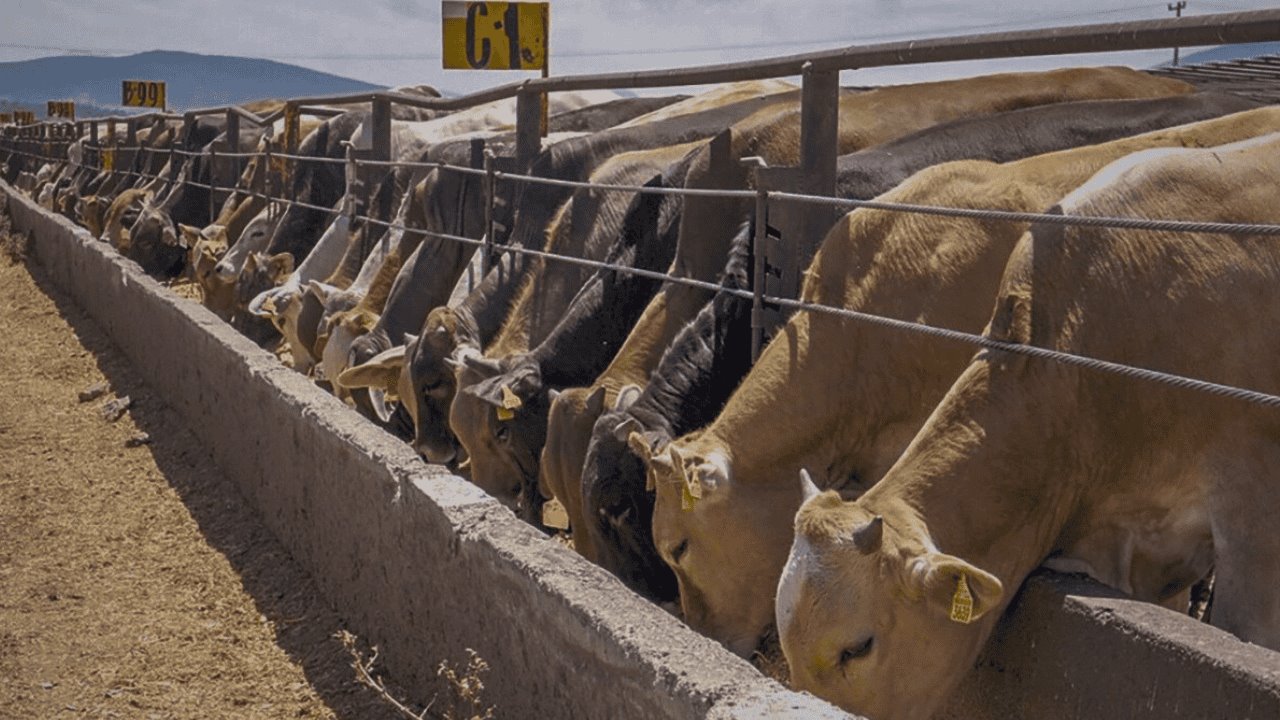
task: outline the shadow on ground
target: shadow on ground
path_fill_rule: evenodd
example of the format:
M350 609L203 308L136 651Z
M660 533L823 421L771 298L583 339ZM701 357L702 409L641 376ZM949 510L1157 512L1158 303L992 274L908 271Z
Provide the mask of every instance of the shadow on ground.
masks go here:
M394 711L375 691L357 682L350 655L336 635L344 629L344 621L319 593L312 579L268 531L232 483L224 477L178 413L164 403L140 377L123 354L87 314L49 280L37 262L29 259L25 264L39 288L53 300L61 317L69 324L84 347L94 355L96 363L117 395L135 399L130 413L136 424L152 438L147 448L170 486L176 490L210 546L227 558L256 607L274 628L276 644L301 666L309 683L337 717L351 720L397 716ZM397 697L404 697L396 687L390 688ZM360 647L367 657L368 648Z

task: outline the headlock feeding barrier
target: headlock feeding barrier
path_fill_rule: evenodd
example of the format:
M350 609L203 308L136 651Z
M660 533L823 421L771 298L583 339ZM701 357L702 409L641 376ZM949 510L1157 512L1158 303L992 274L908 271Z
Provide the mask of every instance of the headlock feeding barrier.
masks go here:
M235 106L3 128L0 152L43 162L66 162L68 147L79 142L88 168L131 167L139 128L158 119L182 124L184 138L201 115L225 116L224 139L197 153L171 145L167 173L127 172L137 177L210 189L210 217L218 195L253 194L277 207L298 206L328 213L348 211L356 221L482 248L486 269L504 252L704 289L752 300L752 357L758 356L780 310L813 312L1226 397L1266 407L1280 407L1276 394L797 299L802 266L840 213L862 208L993 221L1280 238L1280 225L1191 222L947 207L835 197L839 71L892 65L1280 40L1280 9L900 42L694 68L533 79L447 100L387 92L295 99L265 116ZM499 690L499 705L564 717L836 717L841 713L806 696L789 693L632 595L609 575L571 555L549 559L529 549L541 539L485 495L341 412L340 405L202 310L177 301L88 235L3 187L16 227L35 233L38 258L143 369L153 370L162 393L196 424L218 463L241 482L245 492L361 631L384 646L400 677L417 690L435 687L433 660L417 656L425 646L449 652L476 645L512 688ZM1223 632L1123 598L1094 584L1043 572L1031 580L949 712L956 717L1120 715L1154 717L1198 707L1206 714L1280 715L1280 672L1255 649L1232 646ZM692 189L569 181L528 174L541 147L541 95L558 91L696 85L801 75L799 166L768 167L757 157L742 160L755 174L755 190ZM496 241L491 220L499 183L536 183L611 192L731 198L754 201L753 288L748 289ZM477 143L471 166L392 159L392 105L451 111L516 97L515 155L500 158ZM405 226L381 212L354 213L375 191L379 174L402 167L483 177L489 232L470 237ZM257 188L236 187L246 160L267 164L332 163L347 168L347 197L335 208L288 198L267 179ZM348 147L346 160L298 155L299 116L333 117L349 106L366 106L372 141L367 149ZM252 151L238 146L240 122L269 127L280 119L286 126L281 150ZM623 678L615 697L584 698L577 671ZM490 608L443 595L490 586L510 607ZM208 184L179 176L184 157L201 157L213 170ZM1160 699L1129 696L1162 678L1176 678ZM224 405L265 408L262 419L246 421ZM194 391L215 379L226 382L225 397ZM163 333L137 326L140 317L159 318ZM170 362L200 348L192 364ZM1039 639L1039 651L1027 650L1027 637ZM768 237L774 227L785 244Z

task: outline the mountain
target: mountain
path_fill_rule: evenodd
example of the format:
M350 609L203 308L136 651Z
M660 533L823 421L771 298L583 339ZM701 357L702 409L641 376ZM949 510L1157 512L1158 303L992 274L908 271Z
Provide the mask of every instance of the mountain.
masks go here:
M42 117L47 99L67 99L116 111L121 102L121 80L161 80L167 83L167 98L171 111L234 104L263 99L351 93L382 88L373 84L275 61L240 57L204 55L175 51L152 51L123 57L71 56L50 57L16 62L0 63L0 100L36 107ZM78 109L78 116L87 117L85 110Z
M1258 42L1214 47L1182 55L1179 61L1181 65L1188 65L1227 61L1273 54L1280 54L1280 42ZM1166 66L1171 63L1165 63L1161 66Z

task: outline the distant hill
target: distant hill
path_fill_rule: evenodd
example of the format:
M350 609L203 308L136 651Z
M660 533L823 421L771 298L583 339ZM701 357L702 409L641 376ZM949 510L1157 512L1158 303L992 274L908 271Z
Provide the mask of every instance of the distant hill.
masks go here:
M77 114L83 118L92 114L78 106L90 104L116 113L120 102L121 80L165 80L170 109L179 111L192 108L244 103L252 100L360 92L381 88L377 85L275 61L229 56L205 55L174 51L151 51L122 57L72 56L51 57L16 62L0 63L0 101L37 107L42 117L46 101L52 99L72 99L78 103Z
M1180 65L1189 65L1213 62L1220 62L1271 54L1280 54L1280 42L1261 42L1230 45L1225 45L1180 55ZM1162 67L1172 64L1167 62L1161 65Z

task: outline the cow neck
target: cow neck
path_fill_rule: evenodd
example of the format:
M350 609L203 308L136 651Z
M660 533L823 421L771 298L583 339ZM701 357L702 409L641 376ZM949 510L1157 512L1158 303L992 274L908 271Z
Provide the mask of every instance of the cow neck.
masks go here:
M1001 606L992 613L997 618L1027 575L1050 555L1080 496L1080 485L1071 474L1074 430L1062 402L1049 402L1048 397L1070 397L1054 391L1070 387L1070 383L1057 384L1023 358L979 357L966 370L891 471L857 502L866 511L884 516L888 525L920 543L923 548L955 556L999 577L1005 588Z

